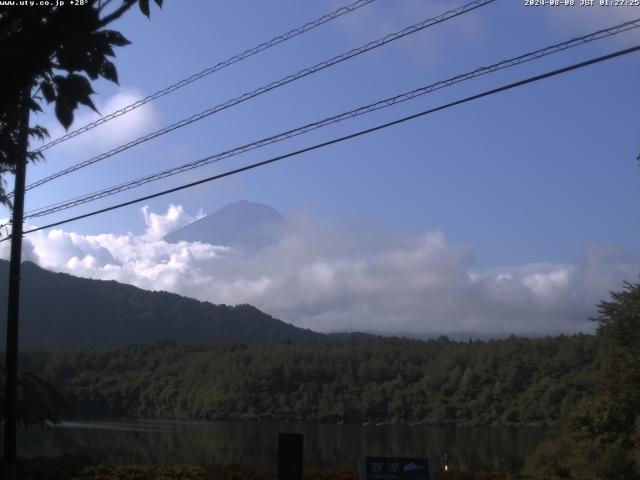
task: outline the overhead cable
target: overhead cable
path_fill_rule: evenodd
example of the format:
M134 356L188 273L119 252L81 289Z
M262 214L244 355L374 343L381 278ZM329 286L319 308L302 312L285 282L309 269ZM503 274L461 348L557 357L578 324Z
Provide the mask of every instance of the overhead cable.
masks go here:
M434 83L345 112L290 130L187 163L101 190L38 208L26 213L25 219L41 217L126 191L159 180L210 164L268 145L307 133L314 130L352 118L401 103L449 86L484 75L531 61L587 43L612 36L632 29L640 27L640 18L562 42L487 66Z
M494 2L496 0L476 0L462 6L416 24L349 51L287 76L220 104L210 108L143 136L79 163L71 166L32 183L26 186L26 190L30 190L63 176L113 156L140 144L190 124L265 93L312 74L394 41L427 28L446 21L478 8Z
M515 82L433 108L395 120L308 147L229 171L148 195L76 216L27 230L24 234L32 233L111 211L182 190L247 171L335 144L365 135L446 109L528 84L552 77L632 53L640 51L639 45L605 55ZM7 241L10 237L1 239L0 242Z
M181 80L135 102L100 118L51 141L37 149L36 152L42 152L54 146L88 131L109 121L136 109L152 101L172 93L181 88L225 68L302 34L371 3L376 0L357 0L352 3L331 12L303 25L271 39L241 53L233 56L212 66L206 68L199 72Z

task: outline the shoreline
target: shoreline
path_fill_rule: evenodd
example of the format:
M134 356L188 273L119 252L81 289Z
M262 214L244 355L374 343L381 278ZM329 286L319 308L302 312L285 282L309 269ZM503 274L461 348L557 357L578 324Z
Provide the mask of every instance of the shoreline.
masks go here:
M139 422L162 422L179 424L202 423L283 424L311 426L339 426L382 427L397 426L420 427L449 427L502 429L500 428L515 429L540 429L553 430L559 427L558 422L517 423L513 422L487 424L476 422L442 421L427 421L409 422L400 420L359 422L360 421L346 421L330 422L318 420L294 418L258 417L251 418L245 417L219 418L186 418L164 417L90 416L80 416L73 418L61 418L58 424L75 422L79 423L106 422L116 423Z
M20 458L18 464L22 480L175 480L274 480L278 479L277 468L273 465L245 465L239 464L222 466L216 465L207 465L201 466L188 464L180 465L110 465L100 464L90 457L82 456L65 455L57 457ZM475 472L456 470L445 471L437 468L435 477L439 480L560 480L560 477L523 474L504 474L489 472ZM336 467L328 468L312 466L304 466L304 476L305 480L359 480L357 469L348 467Z

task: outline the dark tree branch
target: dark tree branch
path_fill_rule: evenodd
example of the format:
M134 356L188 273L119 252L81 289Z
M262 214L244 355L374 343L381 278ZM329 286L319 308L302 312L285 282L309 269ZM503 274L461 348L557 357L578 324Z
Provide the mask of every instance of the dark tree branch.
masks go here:
M102 18L99 23L99 29L105 26L119 18L135 4L137 0L124 0L122 5L117 9L110 14Z

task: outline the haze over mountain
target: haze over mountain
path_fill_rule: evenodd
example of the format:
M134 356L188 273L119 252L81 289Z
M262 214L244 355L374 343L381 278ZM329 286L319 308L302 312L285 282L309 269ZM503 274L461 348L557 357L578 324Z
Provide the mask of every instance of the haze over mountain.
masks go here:
M165 236L164 240L171 243L176 243L181 241L198 242L235 247L251 252L273 243L277 240L285 224L285 219L279 212L267 205L244 200L225 205L211 214L197 220Z
M226 306L209 303L166 292L151 292L118 282L78 278L67 274L47 271L30 262L23 262L22 274L20 334L20 348L30 350L55 350L83 348L100 348L136 344L146 344L167 340L195 344L207 344L219 339L260 343L311 343L331 341L343 341L351 338L350 334L327 335L296 327L276 319L250 305ZM8 262L3 259L0 263L0 292L7 292ZM6 325L7 296L0 294L0 323ZM5 344L5 329L1 328L0 341Z

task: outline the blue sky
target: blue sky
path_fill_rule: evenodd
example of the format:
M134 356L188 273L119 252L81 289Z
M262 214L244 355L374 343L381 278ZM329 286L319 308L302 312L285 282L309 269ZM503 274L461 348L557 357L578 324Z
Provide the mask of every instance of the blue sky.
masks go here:
M172 203L192 217L243 198L269 204L290 218L302 215L327 223L364 223L377 230L406 235L440 232L449 244L468 248L472 269L515 268L534 264L575 265L595 248L609 249L636 263L640 233L637 207L640 203L640 185L638 112L640 104L640 55L632 55L467 104L379 132L214 183L147 202L148 212L165 213ZM640 16L640 7L525 7L522 1L499 1L298 81L28 193L27 210L104 187L217 152L557 42ZM162 12L154 7L150 21L134 10L115 25L133 44L117 51L120 87L104 82L95 83L96 103L104 112L154 91L345 4L337 1L217 2L167 0ZM143 134L458 5L464 2L415 0L380 0L346 16L195 83L89 135L48 150L45 161L29 168L29 182ZM368 115L114 197L46 218L52 221L250 163L435 106L509 82L640 43L639 29L433 93L411 102ZM79 235L143 235L147 227L139 205L62 227ZM54 137L63 132L49 114L37 119L51 128ZM89 111L79 111L77 127L92 116Z

